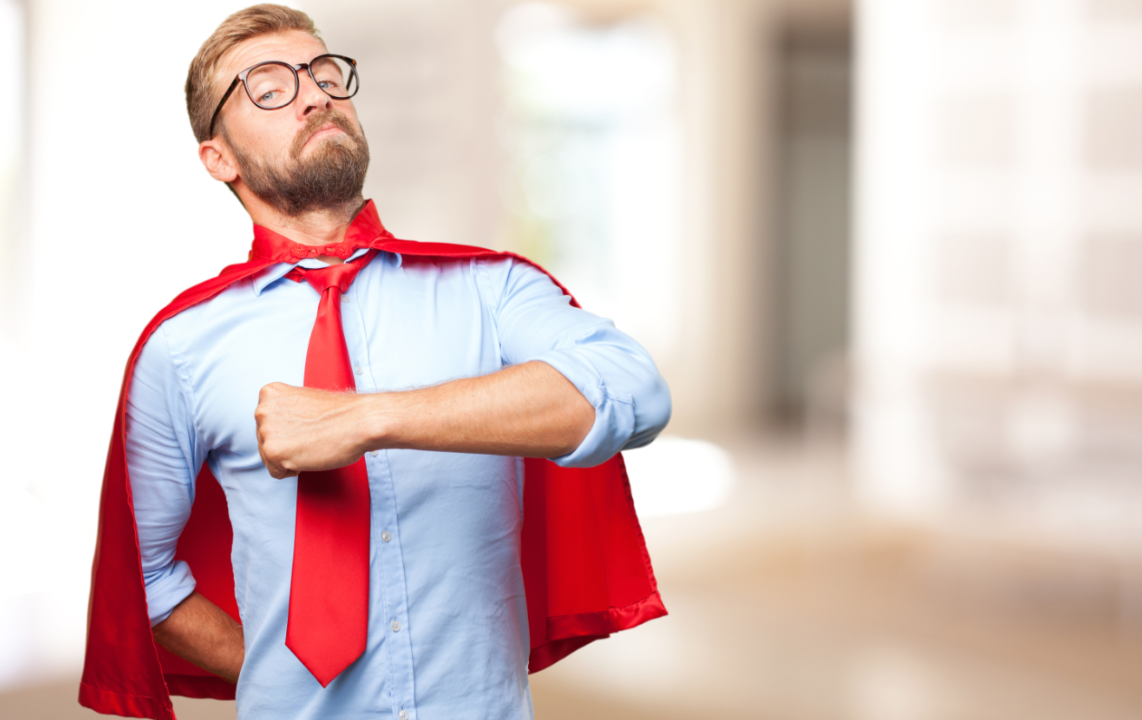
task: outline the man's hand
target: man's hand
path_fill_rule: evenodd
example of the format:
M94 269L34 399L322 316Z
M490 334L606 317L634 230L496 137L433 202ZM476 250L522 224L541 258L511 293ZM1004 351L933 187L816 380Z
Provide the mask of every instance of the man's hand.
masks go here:
M368 451L393 448L547 458L564 456L577 448L591 429L595 420L595 409L567 378L546 363L537 361L511 367L485 376L452 381L438 386L410 391L368 394L336 393L275 383L263 387L255 413L260 455L273 478L292 477L304 471L321 471L349 465Z
M364 442L364 418L361 412L361 396L292 386L281 383L273 383L262 388L255 414L260 455L271 476L279 479L298 475L301 471L320 471L346 466L357 460L368 449Z

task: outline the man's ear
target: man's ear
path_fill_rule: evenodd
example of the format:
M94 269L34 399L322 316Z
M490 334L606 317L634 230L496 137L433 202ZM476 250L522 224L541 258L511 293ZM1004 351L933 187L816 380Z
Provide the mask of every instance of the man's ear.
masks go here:
M217 138L201 142L198 153L201 161L208 172L215 180L227 183L231 183L238 178L238 172L233 154L225 142Z

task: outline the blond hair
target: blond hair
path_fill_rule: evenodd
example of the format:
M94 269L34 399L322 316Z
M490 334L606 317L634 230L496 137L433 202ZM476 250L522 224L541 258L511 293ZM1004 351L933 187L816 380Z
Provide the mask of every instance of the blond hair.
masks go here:
M312 20L303 12L276 4L259 4L232 14L207 38L190 64L185 89L188 114L196 140L201 143L209 138L211 118L225 88L218 77L222 56L244 41L260 36L295 30L305 32L320 40L320 36Z

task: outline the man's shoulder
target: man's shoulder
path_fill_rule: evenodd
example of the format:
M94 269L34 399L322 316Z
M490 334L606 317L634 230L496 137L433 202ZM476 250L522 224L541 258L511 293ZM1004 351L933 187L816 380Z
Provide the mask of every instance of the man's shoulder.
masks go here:
M512 256L502 255L492 255L454 256L418 254L400 256L398 264L402 272L414 277L422 275L425 281L438 282L442 280L464 283L474 280L482 295L504 286L514 267L522 263Z
M251 280L247 277L228 278L229 282L219 283L220 276L186 289L157 312L145 328L140 339L140 343L150 343L155 334L161 333L170 338L185 337L189 334L208 333L216 318L232 315L238 304L253 295Z

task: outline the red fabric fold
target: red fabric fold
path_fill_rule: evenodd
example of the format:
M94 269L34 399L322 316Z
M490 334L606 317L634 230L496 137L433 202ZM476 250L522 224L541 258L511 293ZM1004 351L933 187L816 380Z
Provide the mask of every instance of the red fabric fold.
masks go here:
M93 565L85 663L78 702L102 714L174 720L170 694L232 700L235 687L155 645L150 629L125 454L125 407L134 364L145 342L162 322L275 264L323 254L346 257L358 248L369 247L415 259L514 258L547 272L522 256L474 247L398 240L384 229L370 200L355 219L341 244L316 249L294 243L265 228L257 227L249 261L225 268L220 275L180 294L148 324L129 357L115 418L101 494L99 529ZM666 615L634 508L623 459L620 454L600 466L586 469L562 468L546 460L526 459L521 562L526 591L531 648L529 672L538 672L592 641ZM180 538L176 556L190 564L199 592L239 620L230 555L233 534L222 489L204 465L197 480L196 499L187 525Z

